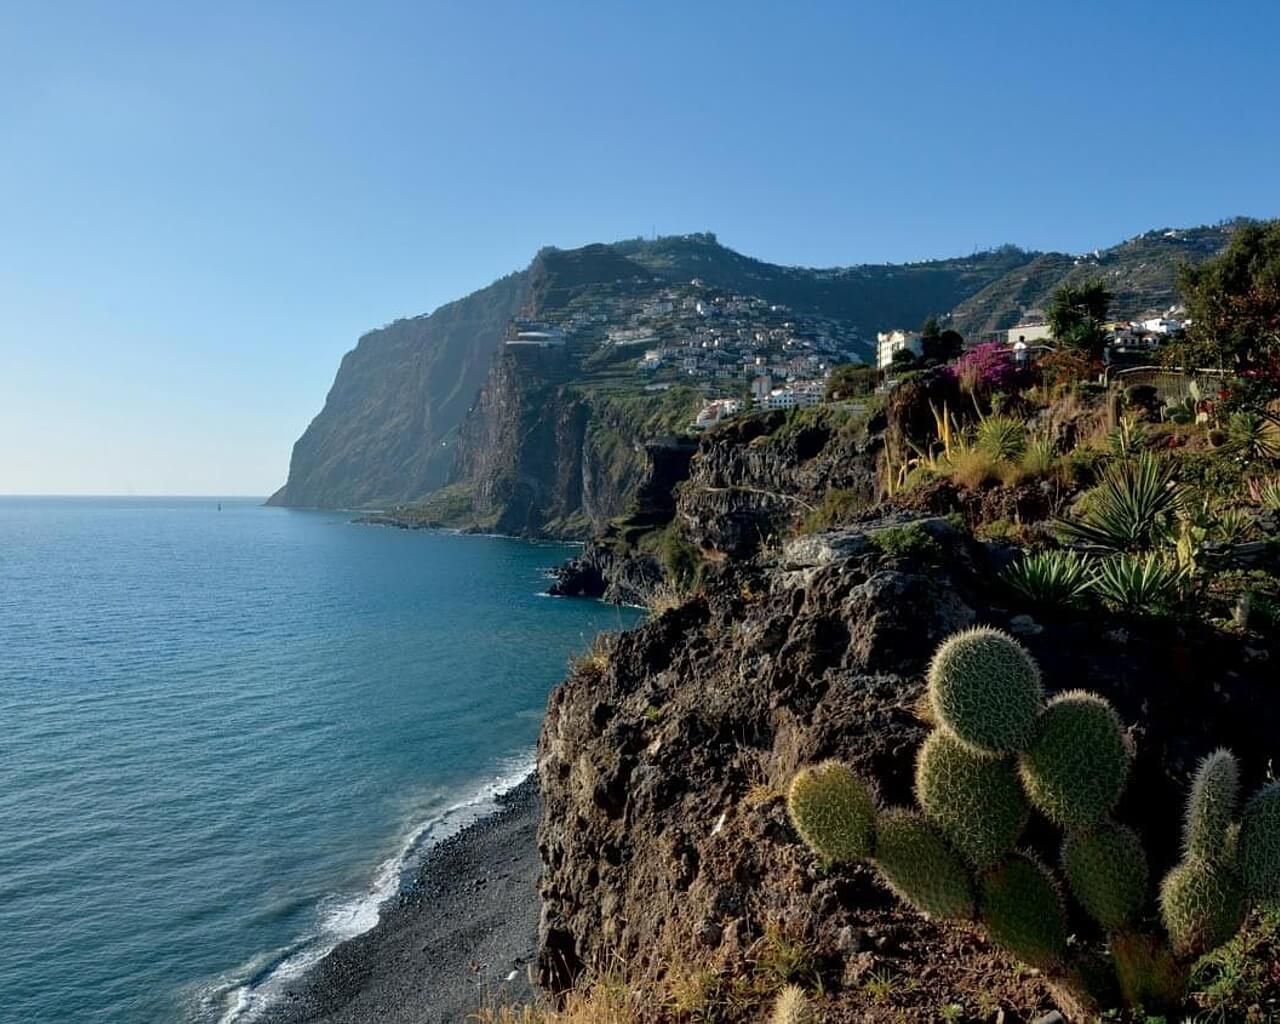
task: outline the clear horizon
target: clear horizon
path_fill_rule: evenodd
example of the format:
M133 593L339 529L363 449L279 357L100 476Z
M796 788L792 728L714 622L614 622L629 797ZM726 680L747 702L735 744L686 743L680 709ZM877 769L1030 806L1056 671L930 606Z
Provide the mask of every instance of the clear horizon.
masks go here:
M1064 11L1002 2L788 6L784 17L770 4L648 5L643 12L566 3L473 6L379 2L353 10L235 2L197 11L143 0L126 6L14 3L0 11L0 31L12 44L1 72L0 121L13 155L0 166L0 214L9 244L0 260L0 494L46 496L267 496L284 482L291 446L322 405L341 357L366 330L438 307L525 265L539 247L711 230L729 247L771 263L827 266L951 257L1009 242L1035 250L1089 251L1155 228L1280 215L1280 127L1270 63L1280 12L1254 4L1084 3Z

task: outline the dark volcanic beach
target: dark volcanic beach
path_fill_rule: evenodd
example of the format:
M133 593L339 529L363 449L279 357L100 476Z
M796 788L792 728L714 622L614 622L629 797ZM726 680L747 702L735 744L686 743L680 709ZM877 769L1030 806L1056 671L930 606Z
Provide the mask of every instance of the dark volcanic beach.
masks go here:
M522 998L530 994L526 965L533 955L539 911L536 833L539 805L536 782L532 777L501 798L502 809L447 840L430 852L407 891L386 906L376 927L336 948L309 974L287 990L280 1003L265 1015L267 1024L437 1024L463 1022L487 1000Z

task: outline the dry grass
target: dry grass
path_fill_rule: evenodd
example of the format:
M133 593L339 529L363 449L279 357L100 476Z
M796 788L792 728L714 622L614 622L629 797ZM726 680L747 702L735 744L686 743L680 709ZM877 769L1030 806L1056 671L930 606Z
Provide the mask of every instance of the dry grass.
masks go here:
M475 1024L637 1024L638 1019L632 1005L632 996L628 987L619 977L608 976L597 979L587 987L569 993L560 1009L555 1010L538 1006L498 1007L488 1006L467 1018Z
M974 448L969 448L954 454L947 470L948 474L957 484L970 489L978 489L1001 482L1002 474L1002 463L987 453Z
M650 614L656 617L668 611L682 606L685 602L685 597L681 590L674 583L667 581L658 586L655 590L648 604Z

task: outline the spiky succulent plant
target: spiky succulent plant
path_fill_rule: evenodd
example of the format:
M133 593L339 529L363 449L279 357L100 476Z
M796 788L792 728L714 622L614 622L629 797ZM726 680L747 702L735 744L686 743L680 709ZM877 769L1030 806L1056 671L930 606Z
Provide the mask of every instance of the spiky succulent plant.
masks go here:
M1051 969L1060 963L1066 951L1067 939L1065 916L1061 895L1051 874L1040 864L1026 855L1016 854L987 871L981 876L979 897L981 918L992 940L1023 962L1044 969Z
M985 754L1000 755L1023 750L1033 733L1042 698L1039 668L1021 644L1002 631L984 626L953 634L937 650L929 668L929 698L935 717L965 744Z
M854 862L870 856L876 807L875 798L869 786L846 765L838 760L830 760L800 771L793 780L788 795L788 809L795 828L807 845L821 856L833 862Z
M1086 828L1104 819L1116 805L1127 781L1130 754L1118 716L1106 699L1083 691L1073 691L1056 696L1042 712L1032 742L1020 758L1021 778L1032 803L1054 822L1063 828Z
M1251 900L1257 903L1280 904L1280 780L1273 780L1261 788L1247 801L1242 817L1237 845L1237 856L1244 882Z
M770 1024L813 1024L814 1019L809 999L797 985L787 985L778 994Z
M1160 895L1161 916L1175 953L1181 957L1195 957L1212 950L1228 940L1238 931L1244 920L1246 905L1243 886L1231 867L1190 856L1171 870L1162 883Z
M900 898L922 912L937 917L955 919L971 919L974 914L973 884L965 865L947 844L940 832L916 811L896 808L883 812L876 821L874 864L886 885Z
M1069 888L1083 909L1106 930L1113 931L1122 927L1139 914L1146 898L1148 882L1147 858L1137 835L1130 828L1110 822L1105 822L1086 832L1068 832L1063 844L1062 864Z
M957 850L976 868L992 866L1014 848L1029 816L1029 807L1011 761L984 756L967 747L946 730L934 730L918 753L915 783L917 799L923 811Z
M1186 807L1183 832L1184 851L1189 856L1210 860L1219 860L1225 855L1229 831L1234 820L1239 798L1239 765L1233 754L1225 749L1219 749L1205 757L1200 763L1193 779Z

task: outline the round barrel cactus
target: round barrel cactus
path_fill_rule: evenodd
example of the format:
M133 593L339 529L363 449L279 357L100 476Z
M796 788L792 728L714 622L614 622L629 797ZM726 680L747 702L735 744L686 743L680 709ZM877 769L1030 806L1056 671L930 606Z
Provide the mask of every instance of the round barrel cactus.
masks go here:
M1083 909L1106 930L1113 931L1127 924L1140 913L1146 898L1148 882L1147 859L1138 836L1129 828L1109 821L1086 832L1068 832L1063 844L1062 855L1063 870L1072 893Z
M1020 752L1031 738L1041 706L1042 691L1038 666L1023 646L1006 633L989 627L978 627L951 635L937 650L929 668L929 699L934 716L964 743L984 753L1000 755Z
M996 863L1014 847L1028 820L1029 808L1011 761L978 754L945 730L933 731L918 753L915 784L917 800L925 814L969 863L979 869Z
M873 862L888 887L903 900L922 912L937 917L955 919L972 919L974 912L972 882L965 865L947 844L940 832L918 812L899 808L883 812L876 821Z
M858 861L870 856L876 807L874 796L869 786L841 761L831 760L801 770L793 779L788 796L788 809L795 828L807 845L822 857L837 863Z
M1130 755L1119 718L1110 704L1098 695L1075 690L1054 698L1041 714L1034 737L1020 759L1022 780L1032 803L1061 828L1086 828L1103 820L1117 804L1127 780Z

